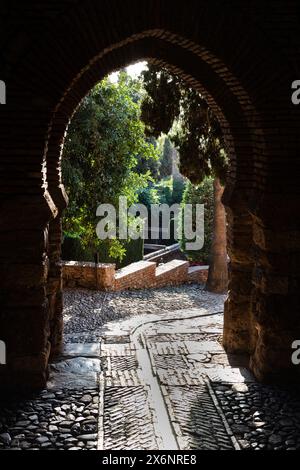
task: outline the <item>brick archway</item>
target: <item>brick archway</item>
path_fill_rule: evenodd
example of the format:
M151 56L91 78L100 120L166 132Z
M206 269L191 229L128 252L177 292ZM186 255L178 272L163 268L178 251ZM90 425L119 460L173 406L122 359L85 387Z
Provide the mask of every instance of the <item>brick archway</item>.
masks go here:
M229 296L225 310L224 344L229 351L252 353L252 368L259 379L274 380L295 376L290 360L290 344L300 331L299 321L295 312L299 306L297 267L286 261L299 247L296 241L299 228L293 215L297 205L296 174L291 176L285 167L292 163L300 144L295 126L297 115L290 102L289 87L294 78L290 59L283 47L273 50L277 25L274 18L274 31L258 33L256 21L260 21L259 12L235 5L216 19L216 5L192 1L189 9L168 1L149 1L142 13L137 2L111 2L106 6L92 0L56 12L54 21L46 8L44 21L47 26L39 41L29 41L13 55L13 63L7 63L6 73L9 86L7 116L3 115L14 128L13 134L3 136L18 172L12 172L7 162L7 201L4 220L14 235L12 242L19 244L22 236L15 231L21 227L24 243L13 254L4 249L11 244L4 229L0 233L3 251L3 272L7 272L3 287L4 305L0 319L8 346L9 366L2 372L3 382L42 385L45 381L49 354L59 349L61 338L61 287L59 262L60 250L60 215L66 203L60 176L60 157L63 140L69 119L84 95L106 74L135 60L146 58L166 65L178 73L192 86L202 91L217 114L223 127L232 164L224 200L228 210L230 224L229 245L232 264ZM15 222L21 203L23 212ZM9 319L13 316L15 324L13 329ZM32 10L32 22L38 13Z

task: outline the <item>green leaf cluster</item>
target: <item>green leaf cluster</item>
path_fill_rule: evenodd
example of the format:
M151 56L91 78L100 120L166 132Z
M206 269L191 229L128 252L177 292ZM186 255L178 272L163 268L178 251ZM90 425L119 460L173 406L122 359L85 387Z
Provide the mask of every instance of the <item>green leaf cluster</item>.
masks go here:
M152 177L147 162L154 164L159 160L158 151L152 141L146 138L145 131L145 126L141 119L141 102L143 94L142 82L133 79L125 72L120 72L118 83L113 83L107 78L98 83L82 101L70 123L64 145L62 164L63 178L64 184L68 193L70 202L63 219L63 232L78 236L83 247L101 252L101 242L97 238L95 229L97 224L96 209L100 203L112 203L118 210L118 202L119 196L127 196L129 205L137 202L139 191L147 186ZM113 239L110 243L110 254L112 258L122 259L126 251L122 243ZM144 167L142 171L139 165L142 160Z
M183 235L183 236L180 242L181 248L191 261L209 263L209 259L211 251L212 236L213 230L214 208L214 202L213 179L212 177L207 177L198 185L194 185L190 182L187 183L183 196L181 207L180 221L182 222L184 213L185 204L193 204L194 209L196 204L204 204L204 245L201 250L189 251L186 250L186 242L190 242L194 240L187 240L184 236L181 223L179 229ZM193 230L196 230L196 221L195 210L193 210Z
M146 92L142 106L142 118L145 123L148 135L159 136L162 132L169 135L173 143L180 153L180 172L195 184L199 184L205 177L214 175L224 182L228 165L225 149L225 143L219 122L204 98L195 90L187 86L185 82L177 76L169 73L166 69L149 63L149 70L143 72L143 79Z

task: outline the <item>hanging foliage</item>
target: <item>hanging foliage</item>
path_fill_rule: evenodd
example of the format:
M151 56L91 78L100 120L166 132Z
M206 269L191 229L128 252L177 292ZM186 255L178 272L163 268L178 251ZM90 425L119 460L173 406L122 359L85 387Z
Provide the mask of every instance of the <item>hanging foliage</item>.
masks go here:
M166 69L149 64L149 69L142 74L146 95L142 104L142 116L148 134L157 137L162 133L168 134L180 155L180 171L184 176L188 177L193 184L200 184L206 176L214 175L224 182L226 177L227 165L226 153L224 149L224 141L219 123L205 99L197 92L186 85L184 81L175 75L171 75Z
M180 82L176 77L171 75L164 69L154 66L149 66L149 68L142 73L146 94L142 104L142 108L141 119L145 122L146 128L146 133L157 138L162 133L167 134L172 126L174 121L180 113L180 105L181 95Z

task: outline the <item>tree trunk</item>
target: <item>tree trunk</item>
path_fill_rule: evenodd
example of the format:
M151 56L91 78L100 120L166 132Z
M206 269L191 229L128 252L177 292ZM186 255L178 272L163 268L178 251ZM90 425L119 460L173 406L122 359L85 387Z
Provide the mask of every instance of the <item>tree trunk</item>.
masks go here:
M206 290L217 293L223 293L227 292L228 286L228 275L226 241L226 216L225 209L221 201L221 199L224 189L221 184L219 178L214 178L214 213L213 234L213 238L211 252L211 259L206 287Z

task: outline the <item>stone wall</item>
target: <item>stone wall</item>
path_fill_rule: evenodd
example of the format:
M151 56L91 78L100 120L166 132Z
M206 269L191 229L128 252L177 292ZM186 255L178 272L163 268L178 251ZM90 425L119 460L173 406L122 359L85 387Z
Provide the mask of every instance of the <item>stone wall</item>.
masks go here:
M63 283L64 287L78 288L82 288L106 290L113 290L115 279L115 264L97 264L90 262L85 262L69 261L67 262L61 262L62 269Z
M208 275L208 270L209 266L191 266L189 269L188 278L190 283L204 283L204 285L207 281Z
M150 287L154 283L156 268L156 264L152 262L142 261L138 261L140 262L133 263L128 266L123 268L116 272L115 279L115 284L114 286L115 290L120 290L135 289L144 288L148 286Z
M205 283L207 279L208 266L189 268L189 263L181 260L172 260L172 261L157 267L156 263L144 261L133 263L126 267L116 271L114 264L107 264L70 261L61 263L64 287L77 288L85 288L95 290L120 291L125 290L154 288L187 283Z

